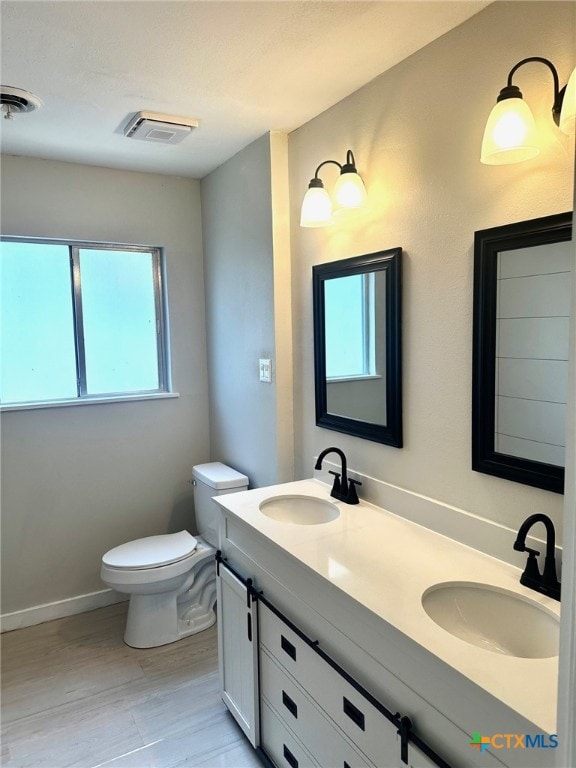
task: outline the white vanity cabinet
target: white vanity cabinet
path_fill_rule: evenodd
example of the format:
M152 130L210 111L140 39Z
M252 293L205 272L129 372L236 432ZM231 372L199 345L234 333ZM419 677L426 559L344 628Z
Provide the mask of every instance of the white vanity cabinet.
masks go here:
M225 559L218 557L218 627L220 688L224 702L254 747L260 747L278 768L302 768L309 766L328 768L401 768L399 731L347 676L345 672L325 658L315 649L315 644L260 596L251 578L245 578Z
M298 615L286 616L273 604L273 593L261 587L268 583L261 568L235 547L228 546L225 553L218 553L218 617L219 663L221 694L226 705L254 747L259 748L276 768L402 768L410 764L411 768L448 767L444 761L431 762L406 740L403 746L399 731L400 715L389 711L367 691L295 624ZM410 761L402 762L401 754Z
M221 500L218 611L219 648L223 698L254 746L262 751L276 768L405 768L550 768L548 756L536 750L480 751L470 744L474 733L528 733L535 730L526 720L395 627L382 612L370 608L384 591L389 601L397 599L389 583L385 562L371 577L366 568L354 572L350 564L326 542L285 526L274 541L275 529L251 521L253 490ZM359 564L364 550L355 548L353 537L346 530L341 534ZM360 587L355 598L350 595L352 581ZM247 615L251 615L251 641L247 629Z
M257 603L250 594L250 585L240 578L232 571L218 563L217 592L218 646L220 687L223 700L253 746L257 748L259 739L258 694L258 638Z

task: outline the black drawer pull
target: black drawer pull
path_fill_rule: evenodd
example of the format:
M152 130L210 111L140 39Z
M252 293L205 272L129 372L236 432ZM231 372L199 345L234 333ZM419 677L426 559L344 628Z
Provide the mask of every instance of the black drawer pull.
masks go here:
M292 768L298 768L298 761L285 744L283 746L283 754L285 758Z
M281 646L284 651L296 662L296 650L295 646L282 635L281 636Z
M363 713L351 702L345 697L343 697L343 711L361 730L365 731L365 717Z
M282 701L285 707L290 711L293 716L297 719L298 715L298 710L297 705L283 689L282 691Z
M251 615L249 612L247 615L247 634L249 642L252 642L252 624Z

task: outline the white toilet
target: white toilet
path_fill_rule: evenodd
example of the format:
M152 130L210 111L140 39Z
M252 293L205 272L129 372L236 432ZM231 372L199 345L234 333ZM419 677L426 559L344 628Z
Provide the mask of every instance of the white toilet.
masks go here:
M218 544L218 516L214 496L245 490L248 486L248 477L219 462L196 465L193 469L194 499L198 536L193 536L186 531L143 538L123 544L110 550L102 558L101 579L110 588L130 595L129 607L124 639L129 646L140 648L154 647L174 642L211 626L217 620L214 608L216 593L215 548Z

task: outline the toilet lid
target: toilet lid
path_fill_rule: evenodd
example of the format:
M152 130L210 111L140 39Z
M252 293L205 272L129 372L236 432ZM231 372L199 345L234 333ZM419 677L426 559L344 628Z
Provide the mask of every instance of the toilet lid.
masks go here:
M122 569L142 569L156 567L177 562L184 559L193 553L198 543L196 538L186 531L182 531L177 533L153 536L132 541L121 545L112 549L103 556L103 562L106 566Z

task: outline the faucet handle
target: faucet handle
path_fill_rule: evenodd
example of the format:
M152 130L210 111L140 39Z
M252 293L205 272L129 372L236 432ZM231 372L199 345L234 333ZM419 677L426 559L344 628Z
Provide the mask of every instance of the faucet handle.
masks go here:
M336 471L329 470L329 474L333 475L334 477L333 485L332 490L330 496L340 499L341 491L340 473L334 472Z
M349 483L347 496L345 500L347 504L358 504L359 501L356 490L356 486L362 485L362 483L349 477L348 482Z
M539 556L540 552L529 547L528 547L518 539L513 543L513 549L516 551L529 553L529 555Z

